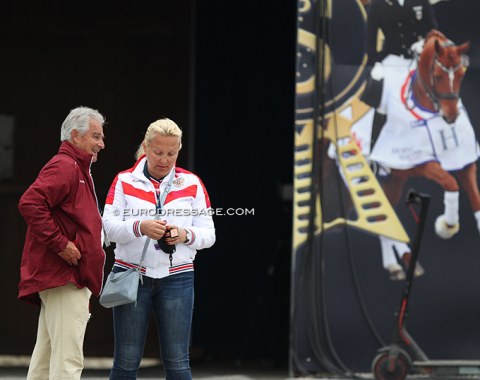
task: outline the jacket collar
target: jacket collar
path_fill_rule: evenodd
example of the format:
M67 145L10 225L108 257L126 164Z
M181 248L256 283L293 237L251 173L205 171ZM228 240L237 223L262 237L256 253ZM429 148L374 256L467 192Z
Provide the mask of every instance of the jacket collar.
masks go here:
M75 147L74 145L67 141L63 141L60 146L58 153L67 155L73 158L80 165L82 169L86 170L88 172L92 162L93 155L85 152Z
M146 182L150 182L150 179L147 178L144 173L144 169L147 162L146 157L146 155L142 155L137 161L131 170L132 174L139 179ZM164 178L164 180L169 180L170 176L175 175L175 166L174 166L169 173Z

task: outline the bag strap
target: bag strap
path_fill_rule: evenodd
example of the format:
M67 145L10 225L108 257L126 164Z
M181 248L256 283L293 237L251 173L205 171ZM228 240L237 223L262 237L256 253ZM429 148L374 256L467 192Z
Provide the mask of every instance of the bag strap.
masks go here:
M175 177L175 170L172 170L170 177L164 192L160 194L159 204L161 208L162 208L167 195L170 192L174 177ZM143 249L143 250L140 262L138 266L138 270L140 271L143 263L144 257L145 257L148 246L151 239L148 236ZM159 209L155 214L155 219L159 219Z
M160 209L163 208L164 203L167 196L169 192L170 192L174 177L175 177L175 170L172 170L170 177L164 192L160 194L159 201L159 207ZM157 220L159 216L158 214L160 213L156 213L155 217Z

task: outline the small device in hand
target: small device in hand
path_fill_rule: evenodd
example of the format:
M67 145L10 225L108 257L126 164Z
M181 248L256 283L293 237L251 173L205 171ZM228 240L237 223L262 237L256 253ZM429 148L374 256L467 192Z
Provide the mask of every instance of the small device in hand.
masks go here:
M157 241L159 246L161 250L168 254L173 254L176 250L175 245L170 245L166 243L165 239L168 237L178 237L178 229L176 228L172 228L168 230L167 230L163 236L162 237L162 238Z

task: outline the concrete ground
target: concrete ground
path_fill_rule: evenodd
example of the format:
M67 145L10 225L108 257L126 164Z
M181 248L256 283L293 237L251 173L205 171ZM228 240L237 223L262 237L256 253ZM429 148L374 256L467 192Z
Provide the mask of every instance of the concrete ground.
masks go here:
M286 365L281 368L275 368L267 363L241 363L217 362L203 363L192 361L191 366L194 380L310 380L314 379L323 380L348 380L340 377L330 377L326 375L323 378L321 375L309 377L290 377L288 371L288 366ZM0 356L0 380L22 380L26 378L27 370L29 361L29 357L23 356ZM111 358L87 358L85 360L85 368L82 374L82 379L91 380L108 380L110 366L112 362ZM142 363L139 373L138 380L159 379L164 379L163 367L158 360L145 358ZM369 373L363 373L361 374L356 374L358 379L369 379L373 380L373 375ZM420 379L424 380L429 378L424 376L408 376L406 380L411 380ZM453 380L453 378L448 378L442 377L443 380ZM472 379L479 379L479 377L472 377Z
M250 368L236 369L196 367L192 366L192 372L194 380L294 380L288 377L288 373L284 371L272 370L254 369ZM22 380L26 378L27 368L11 368L0 367L0 379L5 380ZM140 370L138 380L159 379L164 379L163 370L161 366L153 366L155 367L144 368ZM91 380L108 380L108 370L92 369L85 369L82 375L82 379ZM318 379L331 380L331 378L323 377ZM295 380L299 380L302 378L295 378ZM337 378L334 380L341 380Z
M225 363L202 363L192 362L192 372L194 380L290 380L287 367L279 369L272 369L271 366L252 363L233 364ZM0 356L0 379L5 380L17 380L26 378L29 357L9 356ZM85 358L85 369L82 375L82 379L95 380L108 380L109 370L112 360L111 358ZM163 368L160 362L154 359L143 359L141 367L139 371L139 380L153 379L164 379ZM329 378L325 377L323 379L327 380ZM299 380L301 378L295 378L295 380Z

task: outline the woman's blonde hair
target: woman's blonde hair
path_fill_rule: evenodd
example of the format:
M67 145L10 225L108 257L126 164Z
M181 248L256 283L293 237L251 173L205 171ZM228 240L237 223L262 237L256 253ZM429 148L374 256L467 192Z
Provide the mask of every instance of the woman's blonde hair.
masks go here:
M146 131L144 139L140 145L135 155L135 159L139 159L145 152L143 145L148 145L156 135L167 136L175 136L179 138L180 149L183 146L181 141L182 135L182 131L176 123L170 119L164 118L156 121L150 124Z

